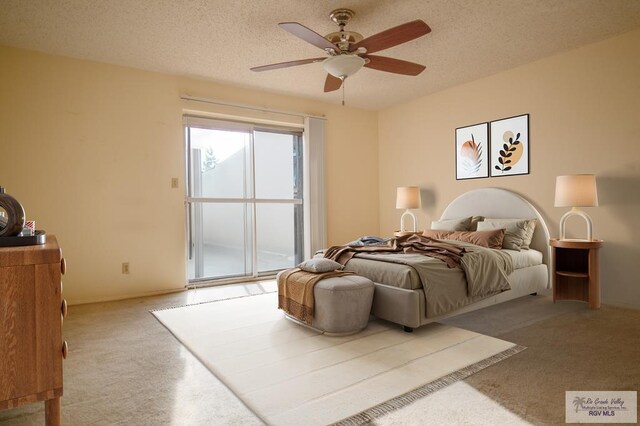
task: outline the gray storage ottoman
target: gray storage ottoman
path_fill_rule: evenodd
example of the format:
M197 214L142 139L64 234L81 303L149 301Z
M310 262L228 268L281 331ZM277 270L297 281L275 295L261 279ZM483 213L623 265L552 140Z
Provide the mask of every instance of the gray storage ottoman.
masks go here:
M356 275L347 275L339 277L333 277L320 280L314 287L314 314L312 327L328 334L337 334L341 335L355 333L363 329L367 326L370 314L374 293L374 285L372 281L364 277Z

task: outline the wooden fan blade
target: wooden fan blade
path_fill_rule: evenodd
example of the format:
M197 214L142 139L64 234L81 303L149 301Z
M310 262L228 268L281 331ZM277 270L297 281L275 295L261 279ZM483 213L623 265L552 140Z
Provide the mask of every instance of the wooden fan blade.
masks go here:
M330 74L327 74L327 78L326 79L324 88L324 92L329 92L337 90L342 86L343 80L339 78L335 77Z
M365 56L370 61L363 66L381 71L399 74L415 76L421 73L426 67L423 65L411 62L387 57L370 55Z
M332 49L336 52L341 51L338 47L319 34L297 22L285 22L278 24L281 28L303 40L324 50L328 49Z
M412 40L427 34L431 31L430 27L422 20L416 20L392 28L366 38L354 44L350 47L350 51L354 51L361 46L367 49L366 53L371 53L383 50Z
M301 60L291 61L260 66L250 68L250 70L258 72L276 69L289 67L324 61L327 58L321 57L323 58L313 58Z

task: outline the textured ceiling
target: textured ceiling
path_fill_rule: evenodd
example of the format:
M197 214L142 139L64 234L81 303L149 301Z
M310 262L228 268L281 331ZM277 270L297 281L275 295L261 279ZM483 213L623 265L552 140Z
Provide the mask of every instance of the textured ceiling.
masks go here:
M422 19L433 29L431 34L378 54L425 64L428 69L417 77L402 76L364 68L346 82L347 105L371 109L379 109L485 76L640 27L640 0L350 0L3 0L0 4L0 44L174 74L190 76L336 103L340 103L340 92L323 93L325 74L320 63L258 73L250 72L249 67L324 55L322 51L277 27L277 22L296 21L324 35L338 28L327 17L331 10L340 7L352 8L357 14L346 28L367 36L414 19Z

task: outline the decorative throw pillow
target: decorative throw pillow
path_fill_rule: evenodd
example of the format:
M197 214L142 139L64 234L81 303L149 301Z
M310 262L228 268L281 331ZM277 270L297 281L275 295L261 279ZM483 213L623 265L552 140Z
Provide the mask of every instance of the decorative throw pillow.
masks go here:
M503 245L503 241L505 236L505 229L495 229L497 230L481 231L447 231L427 230L426 229L422 235L436 239L441 239L452 240L469 243L484 247L496 249L501 249Z
M527 234L525 238L523 246L521 246L522 249L526 249L528 250L532 241L537 222L537 219L530 219L529 221L528 219L527 230Z
M487 218L483 221L478 223L478 230L505 229L505 235L503 243L503 248L520 251L522 249L528 249L535 229L536 219L497 219Z
M321 273L333 271L342 269L343 267L341 264L330 259L324 258L314 258L303 262L296 266L306 272Z
M465 218L434 221L431 222L431 229L434 230L462 231L465 231L469 230L470 222L471 224L472 217L465 217Z
M482 216L472 216L469 227L468 231L477 231L477 226L478 222L482 221L485 218Z
M533 236L537 222L537 219L516 219L490 218L486 218L485 221L490 221L494 223L508 226L515 224L516 227L521 228L524 226L525 230L525 233L523 237L523 241L519 248L524 249L529 249Z

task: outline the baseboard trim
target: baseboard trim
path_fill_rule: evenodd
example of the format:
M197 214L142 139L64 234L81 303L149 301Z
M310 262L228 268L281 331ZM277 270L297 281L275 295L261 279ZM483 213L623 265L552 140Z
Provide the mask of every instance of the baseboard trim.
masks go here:
M113 296L109 297L86 300L80 300L68 299L67 301L69 306L74 306L94 303L98 303L111 302L137 298L162 295L176 293L180 292L187 291L187 288L183 287L179 287L181 288L168 289L137 293L122 295Z

